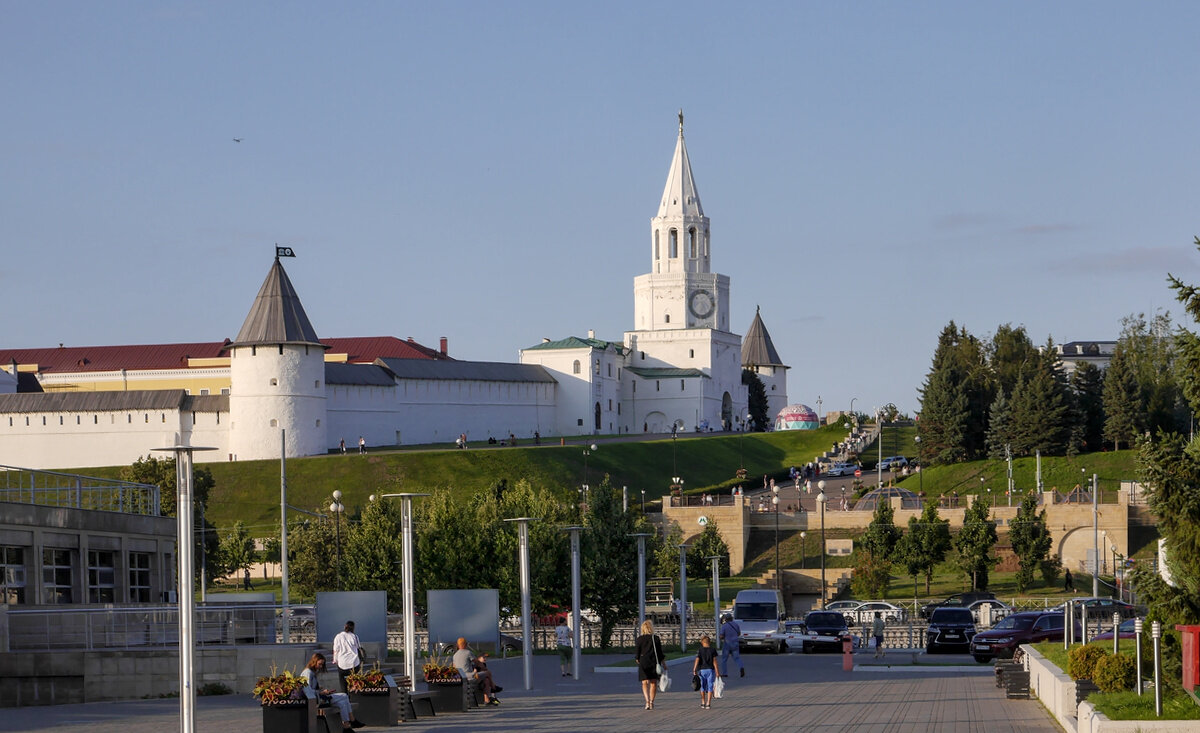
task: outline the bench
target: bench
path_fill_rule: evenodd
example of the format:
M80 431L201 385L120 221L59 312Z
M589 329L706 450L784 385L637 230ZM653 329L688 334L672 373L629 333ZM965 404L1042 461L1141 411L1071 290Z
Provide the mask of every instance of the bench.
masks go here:
M413 691L411 679L406 676L402 677L394 677L400 697L400 716L403 721L411 721L416 720L418 716L417 709L418 705L425 706L428 716L436 716L432 698L434 693Z
M1022 698L1027 700L1030 696L1030 677L1029 672L1025 670L1023 662L999 660L995 664L996 674L996 686L1006 691L1006 698L1011 699Z

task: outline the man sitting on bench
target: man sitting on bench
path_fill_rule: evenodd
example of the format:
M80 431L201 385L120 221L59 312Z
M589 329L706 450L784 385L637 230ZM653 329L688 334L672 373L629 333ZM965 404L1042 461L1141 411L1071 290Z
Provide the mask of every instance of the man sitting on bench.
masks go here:
M477 680L481 691L484 696L484 705L499 705L500 701L495 697L496 693L501 692L503 688L495 684L491 673L486 666L486 654L477 657L468 649L467 640L460 636L457 640L457 650L453 656L453 663L464 680Z
M317 675L326 670L326 659L322 653L314 653L300 676L304 678L309 686L316 692L320 703L336 705L340 713L343 731L364 727L365 724L355 719L351 705L347 694L333 691L332 689L322 688L319 684Z

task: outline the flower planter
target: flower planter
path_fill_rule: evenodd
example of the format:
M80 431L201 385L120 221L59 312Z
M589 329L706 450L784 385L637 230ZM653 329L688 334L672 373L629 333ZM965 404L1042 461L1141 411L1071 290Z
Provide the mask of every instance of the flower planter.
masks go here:
M262 705L263 721L263 733L317 733L318 729L317 716L317 701L311 698L294 701L290 701L286 704Z
M463 682L460 678L456 680L427 680L426 682L429 692L433 693L432 697L433 707L436 713L451 712L466 712L467 708L463 688Z
M349 698L357 719L366 725L386 727L394 726L399 724L399 696L397 688L391 687L349 693Z

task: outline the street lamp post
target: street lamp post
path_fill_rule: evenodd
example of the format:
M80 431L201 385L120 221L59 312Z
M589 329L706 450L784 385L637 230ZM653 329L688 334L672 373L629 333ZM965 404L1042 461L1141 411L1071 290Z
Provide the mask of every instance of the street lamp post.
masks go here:
M779 499L777 486L772 486L772 490L774 494L772 497L772 503L775 516L775 554L776 586L777 590L782 590L782 585L779 546Z
M917 448L917 471L919 478L919 491L923 497L923 474L921 468L921 458L920 449L921 437L918 435L913 438Z
M681 652L686 652L687 600L686 554L688 545L685 543L677 545L680 555L680 594L679 607L680 629L680 646Z
M721 614L719 572L721 556L719 554L705 558L711 561L712 565L712 579L714 610L714 629L719 631L720 627L720 612ZM720 647L720 638L718 632L716 646Z
M342 558L340 544L340 517L345 508L341 501L343 493L339 490L335 490L332 495L333 501L330 505L329 510L334 514L335 522L336 554L338 591L342 591Z
M573 676L577 681L581 679L580 671L581 653L581 626L580 617L581 595L580 540L580 533L583 528L582 526L571 526L564 529L570 533L571 553L572 601L572 619L573 643L572 668Z
M646 550L645 546L646 538L653 535L649 533L635 533L628 536L637 538L638 548L638 628L645 620L645 582Z
M817 497L817 501L820 507L821 544L819 550L820 550L821 572L821 610L825 609L826 605L826 587L825 548L826 544L825 531L825 506L828 498L824 492L825 483L823 480L818 482L819 493Z
M519 567L521 598L522 640L531 640L531 589L528 532L529 522L538 520L528 517L507 519L503 521L517 523L519 532ZM532 643L523 643L522 648L524 679L524 684L526 691L532 689Z
M641 491L641 509L643 516L645 513L645 494L646 492L644 488Z
M806 540L807 532L802 530L800 533L800 535L802 542L802 571L806 566Z
M368 497L372 501L383 498L401 498L402 558L401 562L402 572L402 625L404 642L404 666L405 674L410 680L415 679L416 661L415 614L413 580L413 522L412 499L430 495L422 493L392 493Z
M1093 518L1094 551L1093 568L1093 589L1092 596L1096 598L1099 594L1098 568L1100 561L1100 549L1098 535L1098 502L1097 481L1097 474L1093 473L1092 478Z

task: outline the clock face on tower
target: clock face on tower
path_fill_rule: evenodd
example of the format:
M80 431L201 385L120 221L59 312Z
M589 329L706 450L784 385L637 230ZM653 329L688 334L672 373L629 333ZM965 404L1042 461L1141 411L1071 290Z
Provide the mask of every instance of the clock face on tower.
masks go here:
M711 317L715 309L715 305L713 297L707 290L701 289L697 289L691 293L688 303L689 309L693 316L699 319L703 320Z

